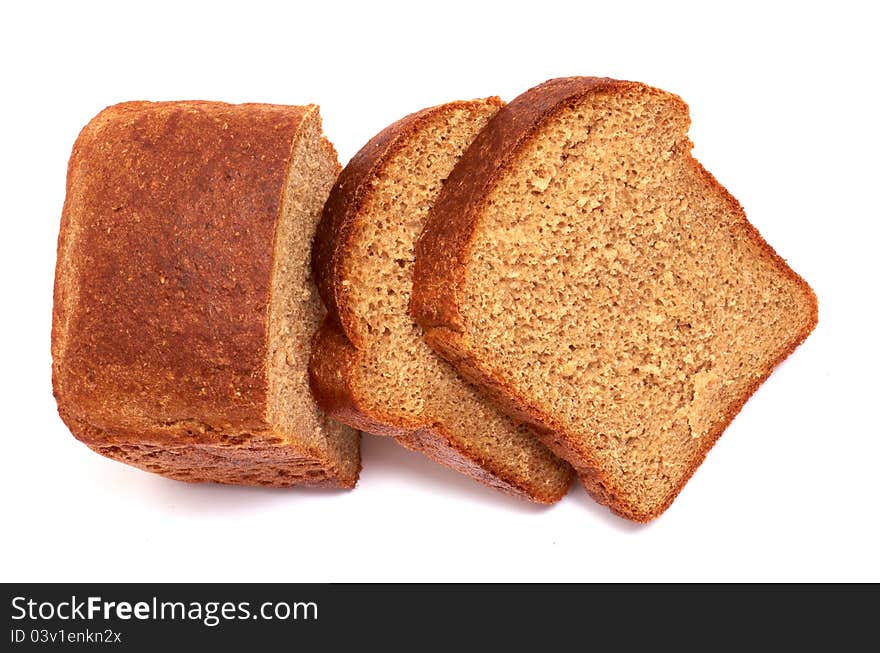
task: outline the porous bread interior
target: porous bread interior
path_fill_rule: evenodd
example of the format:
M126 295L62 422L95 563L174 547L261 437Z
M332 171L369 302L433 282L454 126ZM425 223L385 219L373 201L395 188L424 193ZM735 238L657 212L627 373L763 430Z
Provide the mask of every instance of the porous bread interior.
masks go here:
M293 146L280 217L276 229L268 335L268 420L289 443L306 448L332 462L342 477L353 480L359 470L358 433L328 418L318 409L309 390L308 367L312 338L318 327L325 311L310 273L311 244L324 202L339 172L335 152L322 134L319 112L314 107L304 118Z
M421 329L410 316L409 311L415 243L446 177L466 148L498 108L496 104L478 101L463 104L452 112L439 111L419 128L383 167L360 209L361 219L342 264L342 287L362 343L355 381L359 401L372 415L379 415L388 424L413 428L440 424L444 435L469 455L496 470L505 470L504 476L529 489L529 493L557 498L568 486L570 470L524 427L503 415L426 345Z
M486 200L467 262L460 307L465 332L478 360L570 437L564 447L569 461L587 471L597 468L636 517L653 516L674 496L715 435L771 365L810 329L815 304L808 288L771 256L751 231L737 203L713 185L689 152L687 109L677 97L635 90L595 93L552 118L501 178Z

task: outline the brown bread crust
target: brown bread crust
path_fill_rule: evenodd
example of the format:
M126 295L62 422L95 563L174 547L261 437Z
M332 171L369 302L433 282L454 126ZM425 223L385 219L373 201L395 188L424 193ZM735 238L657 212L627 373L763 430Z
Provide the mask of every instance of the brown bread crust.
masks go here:
M236 480L222 471L236 468L234 451L260 456L266 462L290 458L291 452L267 421L267 328L275 231L293 145L304 119L318 107L194 102L132 102L108 107L81 131L70 158L58 246L52 332L53 388L61 416L76 437L106 455L132 463L134 449L154 447L157 451L200 452L176 467L173 455L150 466L143 461L138 466L175 477L181 467L188 480ZM281 479L269 469L247 481L256 484L329 483L351 488L357 478L340 476L321 451L302 450L295 457L323 474ZM217 462L210 476L200 476L200 460Z
M343 261L361 216L361 207L370 189L367 180L381 173L383 165L406 144L407 138L427 121L434 119L438 112L452 112L467 106L469 102L454 102L414 113L390 125L370 140L351 160L341 173L326 203L313 246L313 274L328 313L316 337L310 365L310 386L320 407L334 419L369 433L392 436L409 449L417 451L482 483L512 495L543 503L557 502L565 493L537 492L506 479L503 470L492 470L489 462L480 460L475 452L467 452L453 444L440 425L405 419L401 415L382 414L366 409L353 376L361 354L358 348L361 342L341 286ZM503 105L499 98L491 98L491 102Z
M748 221L740 204L691 156L690 161L694 168L740 217L746 233L776 265L781 272L799 285L810 302L811 317L801 333L795 334L791 345L762 371L760 376L703 438L703 446L676 489L656 510L645 513L622 498L623 492L605 477L597 460L584 457L572 434L491 371L471 350L458 307L459 292L465 276L465 264L482 206L498 179L515 161L519 151L534 138L545 123L590 93L636 87L652 94L660 91L638 83L591 77L573 77L550 80L526 92L501 109L478 136L451 173L416 246L411 313L424 329L427 342L467 378L484 388L507 413L530 424L542 440L558 455L574 465L586 490L597 500L619 515L638 522L650 521L666 510L702 462L708 452L748 399L770 374L812 331L818 321L818 304L815 294L803 278L793 271ZM688 110L681 101L682 112Z

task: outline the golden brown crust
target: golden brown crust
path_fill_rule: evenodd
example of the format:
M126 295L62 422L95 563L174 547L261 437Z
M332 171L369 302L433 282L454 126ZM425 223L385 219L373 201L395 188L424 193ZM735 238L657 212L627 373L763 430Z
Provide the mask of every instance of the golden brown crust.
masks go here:
M694 159L690 159L695 168L740 216L748 236L756 242L782 273L799 285L811 307L811 317L780 357L765 368L758 379L714 426L703 440L703 446L674 492L654 511L645 514L623 498L623 492L606 477L596 459L586 454L564 427L497 376L477 357L471 353L458 308L458 294L465 275L465 264L481 207L489 192L520 151L549 119L590 93L636 87L654 93L659 91L639 84L602 78L575 77L551 80L528 91L499 111L466 152L451 174L417 243L411 311L425 332L427 342L470 380L484 388L507 413L530 424L549 448L575 466L587 491L598 501L623 517L641 522L648 522L665 511L693 474L711 448L750 396L779 364L808 336L817 323L818 309L816 297L809 285L784 262L747 220L739 203ZM681 101L682 111L688 110Z
M75 436L94 447L131 445L165 447L218 445L218 438L277 440L267 419L267 324L274 239L292 147L304 118L318 108L256 104L236 105L196 102L131 102L106 108L81 131L71 154L58 246L52 334L53 388L61 414ZM311 450L301 455L315 460L322 456Z
M341 286L343 276L342 263L362 215L361 209L371 188L369 180L382 174L382 167L405 145L410 135L418 131L425 122L469 106L470 102L454 102L414 113L394 123L375 136L352 159L342 172L326 203L313 246L313 274L328 312L315 340L310 366L310 386L320 407L336 420L370 433L395 437L402 444L487 485L513 495L544 503L557 502L564 493L525 488L508 479L502 470L493 470L490 461L480 460L477 453L465 451L455 444L445 432L442 424L414 421L398 414L385 414L366 408L356 381L355 371L361 356L359 348L362 342ZM489 102L501 106L500 98L489 98Z

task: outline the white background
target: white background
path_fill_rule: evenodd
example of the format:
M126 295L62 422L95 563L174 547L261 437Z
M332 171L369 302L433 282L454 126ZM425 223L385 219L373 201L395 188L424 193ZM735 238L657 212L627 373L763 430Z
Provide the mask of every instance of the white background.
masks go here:
M402 3L398 9L368 1L349 7L341 3L162 3L4 3L0 11L2 235L3 320L2 521L0 580L258 580L262 581L453 580L665 580L669 581L880 580L878 376L877 299L878 187L877 18L868 14L871 3L743 3L651 4L506 2L494 7L472 2ZM592 503L578 485L555 507L543 508L509 499L402 449L387 439L364 437L362 479L355 491L272 490L179 484L103 459L73 440L57 416L50 386L50 316L56 240L69 151L80 128L104 106L128 99L203 99L321 104L326 131L344 162L379 129L408 112L444 101L497 94L507 99L548 78L577 74L641 80L682 95L691 107L696 155L742 203L765 238L814 286L820 301L820 327L748 403L670 510L649 526L631 525Z

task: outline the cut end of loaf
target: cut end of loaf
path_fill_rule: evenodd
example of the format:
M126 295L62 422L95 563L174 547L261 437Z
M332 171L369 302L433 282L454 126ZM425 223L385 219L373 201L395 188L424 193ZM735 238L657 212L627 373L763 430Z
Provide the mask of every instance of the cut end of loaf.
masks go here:
M440 352L453 353L459 369L495 392L511 413L525 413L545 427L544 440L579 470L591 494L623 516L643 522L666 509L749 395L810 332L816 321L815 297L805 282L780 259L747 221L741 207L690 155L687 106L677 97L636 83L572 79L552 81L525 94L499 113L451 175L449 197L441 198L424 234L424 284L417 277L416 298L450 305L440 312L417 309ZM444 281L437 271L461 282L451 291L431 291ZM496 158L486 164L487 151Z
M312 242L324 203L340 171L335 151L323 135L318 107L312 107L306 113L293 143L279 220L275 231L272 281L268 325L268 387L267 419L279 432L287 434L288 444L302 448L327 461L349 478L356 478L360 468L358 432L329 418L317 407L309 388L308 368L313 336L322 322L325 311L310 271Z

